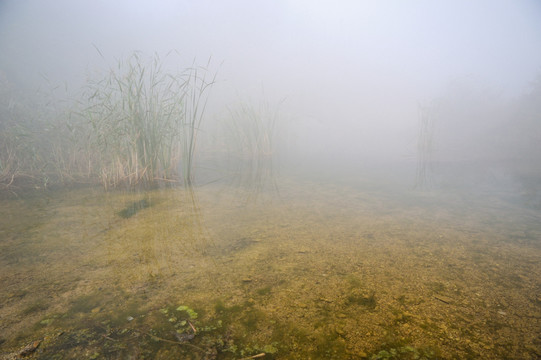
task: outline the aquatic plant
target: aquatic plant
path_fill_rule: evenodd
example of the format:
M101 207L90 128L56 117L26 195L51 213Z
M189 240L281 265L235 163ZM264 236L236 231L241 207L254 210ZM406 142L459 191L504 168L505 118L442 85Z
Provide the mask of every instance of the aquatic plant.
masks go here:
M183 107L183 111L179 119L181 139L180 143L182 148L181 156L182 172L184 183L191 186L193 180L193 175L194 161L198 132L201 128L201 124L208 100L207 94L217 78L215 74L210 81L205 76L209 63L206 68L201 68L193 67L187 70L184 78L188 85L186 95L186 103Z
M14 191L24 188L45 188L50 183L100 182L107 188L123 184L152 186L159 181L183 181L186 185L192 182L198 132L204 115L209 91L216 78L207 79L208 71L202 67L192 66L176 73L165 71L158 55L145 62L139 53L133 53L129 58L122 60L104 76L89 80L77 102L60 100L54 93L55 87L51 85L50 91L26 94L16 91L4 77L0 78L0 190Z
M12 87L5 77L0 77L0 186L0 190L12 189L19 180L27 176L30 176L37 164L36 159L40 153L31 145L36 139L32 130L36 124L36 116L32 113L30 103L23 95L16 92Z
M196 312L192 309L189 307L185 305L181 305L175 309L180 312L185 312L188 316L188 317L192 319L196 319L198 316L197 312Z
M66 149L69 145L70 137L66 135L65 130L66 114L64 105L52 100L52 94L36 93L28 94L18 91L4 78L0 76L0 190L8 190L14 192L24 187L35 188L45 188L51 180L55 182L62 182L68 172L75 174L74 163L66 158L60 159L57 155L60 149ZM68 156L77 152L70 148L71 151L62 151Z
M275 187L274 178L274 161L277 155L277 148L276 143L282 125L279 106L274 106L265 101L255 103L247 101L238 103L228 108L228 116L223 122L224 129L222 138L228 157L229 169L233 169L232 176L239 184L253 190L252 193L256 193L262 190L269 182Z
M144 64L140 54L135 52L126 60L119 61L117 68L111 69L108 75L101 79L88 82L81 104L83 108L80 112L92 127L92 143L99 153L98 166L102 183L105 187L114 186L124 183L131 185L151 185L160 180L170 181L181 172L185 184L191 184L193 177L193 169L197 135L205 110L208 91L214 82L214 78L206 80L206 69L191 67L177 74L164 71L160 57L156 54L148 64Z
M229 113L230 117L226 123L229 128L229 134L234 141L230 145L236 146L238 154L250 158L257 158L272 155L274 150L273 145L276 124L278 115L276 111L272 111L268 103L261 103L257 106L251 103L241 102L235 106L229 108Z
M426 106L418 105L419 121L419 128L417 148L417 168L416 173L415 186L422 189L430 186L433 162L432 158L434 150L434 128L437 110L435 105Z

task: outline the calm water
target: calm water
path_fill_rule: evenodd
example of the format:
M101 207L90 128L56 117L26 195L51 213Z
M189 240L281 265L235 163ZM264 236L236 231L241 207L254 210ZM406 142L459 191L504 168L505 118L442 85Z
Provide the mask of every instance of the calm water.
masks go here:
M183 359L239 359L261 354L262 359L333 359L508 358L534 359L541 357L541 216L539 211L489 195L469 196L377 187L313 182L284 177L265 189L214 184L190 189L178 188L139 192L105 192L101 189L82 189L51 192L0 202L0 352L3 358L13 358L25 350L32 358Z

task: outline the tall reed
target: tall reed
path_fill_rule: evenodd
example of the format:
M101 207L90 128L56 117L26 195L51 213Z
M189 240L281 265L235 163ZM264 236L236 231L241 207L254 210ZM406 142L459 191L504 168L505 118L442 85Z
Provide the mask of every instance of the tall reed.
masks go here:
M180 135L181 135L180 142L182 148L181 155L181 171L184 184L191 185L194 177L194 161L198 135L206 108L208 100L209 91L216 80L216 75L213 75L212 79L207 80L206 76L208 72L209 61L206 68L201 68L193 67L186 70L181 79L188 85L184 94L185 104L182 109L183 111L178 119Z

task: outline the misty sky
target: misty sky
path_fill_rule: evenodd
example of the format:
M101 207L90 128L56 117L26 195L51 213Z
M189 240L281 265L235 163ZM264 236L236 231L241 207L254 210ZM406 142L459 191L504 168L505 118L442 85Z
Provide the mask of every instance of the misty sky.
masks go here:
M311 131L324 133L345 151L360 144L375 152L379 143L382 147L401 141L403 146L413 143L417 103L438 96L447 83L458 77L473 76L511 96L520 94L541 70L541 2L536 0L370 1L262 1L246 0L226 1L48 0L0 0L0 73L12 83L27 89L37 88L45 76L52 84L67 83L69 88L79 88L89 74L94 74L135 50L151 55L155 52L163 55L172 50L180 52L177 58L189 65L194 59L203 66L210 56L219 81L214 91L217 105L230 103L239 98L265 96L271 103L286 98L287 111L295 120L310 125Z

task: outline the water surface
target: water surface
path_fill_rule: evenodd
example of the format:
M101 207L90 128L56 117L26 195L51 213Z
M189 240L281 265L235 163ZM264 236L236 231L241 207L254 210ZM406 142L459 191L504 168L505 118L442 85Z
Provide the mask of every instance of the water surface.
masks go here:
M284 177L265 189L216 183L192 188L171 188L140 192L105 192L99 188L54 191L0 202L0 354L9 359L25 350L34 358L241 359L264 353L266 359L324 359L513 358L532 359L541 357L541 272L540 259L541 217L538 211L488 194L476 196L336 183Z

